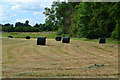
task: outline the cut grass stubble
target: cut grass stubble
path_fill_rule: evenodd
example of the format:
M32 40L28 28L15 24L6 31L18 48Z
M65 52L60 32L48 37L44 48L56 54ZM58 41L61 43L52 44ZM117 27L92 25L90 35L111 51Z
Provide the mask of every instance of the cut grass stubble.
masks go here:
M91 76L96 77L101 76L110 76L114 77L117 76L118 72L117 63L117 55L118 47L115 46L117 45L112 44L108 45L104 44L100 45L96 42L85 41L77 40L71 40L70 44L64 44L53 39L47 39L47 45L43 46L39 45L36 45L36 39L32 39L28 40L24 39L16 39L18 38L13 39L3 38L2 51L3 49L3 77L18 77L16 78L23 77L74 77ZM100 64L99 67L93 65L96 64ZM112 50L110 51L107 50ZM103 66L100 65L105 65Z

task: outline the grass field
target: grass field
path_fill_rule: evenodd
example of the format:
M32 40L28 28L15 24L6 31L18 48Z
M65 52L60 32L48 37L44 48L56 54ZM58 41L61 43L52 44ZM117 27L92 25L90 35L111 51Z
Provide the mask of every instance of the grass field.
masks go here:
M26 36L30 36L32 38L36 38L41 36L41 37L54 38L55 36L59 36L54 32L11 32L9 33L3 33L2 36L4 37L8 37L6 36L11 35L15 38L25 38Z
M55 39L56 36L67 37L68 37L70 36L66 34L62 35L57 35L56 32L13 32L5 33L7 32L3 33L0 33L0 36L6 37L10 35L11 35L15 38L25 38L27 36L31 36L29 37L36 39L34 38L41 37L47 37L49 39ZM85 41L89 41L98 42L98 39L91 39L83 38L79 38L71 37L72 40L78 40ZM109 38L106 38L107 43L114 44L120 44L120 41Z
M98 44L98 42L90 41L78 40L74 38L71 40L70 44L64 44L58 41L56 41L53 39L52 39L55 35L56 34L52 33L53 36L52 37L47 39L47 45L43 46L39 45L36 45L36 39L34 38L27 40L23 38L14 38L12 39L5 37L2 38L2 59L3 57L2 64L2 71L3 77L26 78L27 77L72 77L117 77L118 75L118 45L116 44ZM46 35L49 37L50 33L49 35Z

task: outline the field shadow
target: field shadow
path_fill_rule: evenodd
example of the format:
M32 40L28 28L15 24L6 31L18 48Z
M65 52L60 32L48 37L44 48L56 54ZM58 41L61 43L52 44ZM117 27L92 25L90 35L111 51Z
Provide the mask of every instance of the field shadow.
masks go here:
M35 44L35 45L40 46L58 46L56 45L47 44L45 45L39 45Z

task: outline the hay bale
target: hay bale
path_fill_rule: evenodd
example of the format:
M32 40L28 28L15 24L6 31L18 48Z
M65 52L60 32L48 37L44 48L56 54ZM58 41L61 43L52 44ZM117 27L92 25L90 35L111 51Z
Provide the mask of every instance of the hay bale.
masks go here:
M57 41L61 41L61 37L56 37L55 40Z
M38 37L37 40L37 45L46 45L46 37Z
M30 39L31 37L30 36L26 36L26 39Z
M106 43L106 39L104 38L99 38L99 44L102 43Z
M70 43L70 37L63 37L62 42L63 43Z
M14 37L9 35L8 38L12 38Z

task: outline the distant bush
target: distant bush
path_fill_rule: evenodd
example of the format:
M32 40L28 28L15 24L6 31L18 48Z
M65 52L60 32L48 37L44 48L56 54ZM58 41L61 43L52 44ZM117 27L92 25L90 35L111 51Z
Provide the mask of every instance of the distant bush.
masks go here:
M2 31L7 32L39 32L40 31L39 28L33 27L2 27Z

